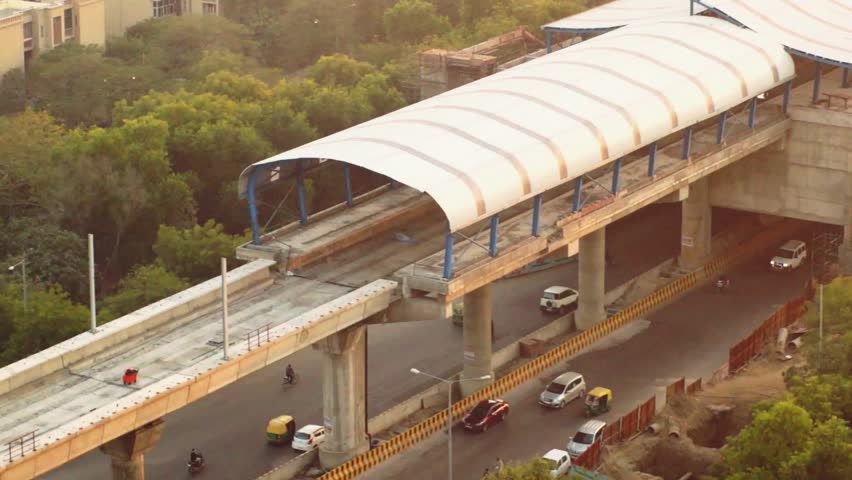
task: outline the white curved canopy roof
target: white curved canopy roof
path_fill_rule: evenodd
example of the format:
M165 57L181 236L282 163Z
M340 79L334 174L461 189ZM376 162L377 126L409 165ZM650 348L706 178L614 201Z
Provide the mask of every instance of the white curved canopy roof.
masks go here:
M556 21L544 26L543 29L550 30L582 33L584 31L596 31L607 30L642 22L684 18L690 16L690 9L689 0L616 0L605 4ZM695 3L692 11L697 14L705 10L705 6Z
M246 196L249 175L257 168L299 159L339 160L377 172L431 195L446 215L453 232L617 159L630 152L741 103L794 77L793 61L781 46L722 20L692 16L681 21L625 27L461 87L251 165L240 176L240 196Z
M800 52L847 65L852 65L852 0L701 0L705 5L718 11L764 36Z

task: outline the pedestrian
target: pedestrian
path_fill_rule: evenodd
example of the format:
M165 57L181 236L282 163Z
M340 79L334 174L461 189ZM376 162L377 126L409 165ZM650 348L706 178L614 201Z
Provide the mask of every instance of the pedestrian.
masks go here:
M501 471L504 466L504 463L500 457L497 457L496 460L496 464L495 471L497 472Z
M488 467L486 467L482 475L482 479L483 478L489 477L488 476L490 472Z

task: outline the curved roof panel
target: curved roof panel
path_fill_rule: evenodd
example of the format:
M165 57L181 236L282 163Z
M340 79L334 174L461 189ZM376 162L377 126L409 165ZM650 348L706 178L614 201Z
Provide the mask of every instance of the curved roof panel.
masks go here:
M702 3L768 38L776 41L793 50L852 67L852 0L741 0L702 0Z
M240 176L240 194L245 197L249 176L259 167L269 168L296 159L323 159L343 161L383 174L433 197L447 217L452 231L456 231L608 163L643 146L732 107L794 77L793 61L780 45L722 20L704 17L691 17L664 25L650 24L628 26L485 78L251 165ZM261 174L259 182L270 180Z
M571 32L577 33L608 30L641 22L654 21L665 19L690 17L690 11L689 0L616 0L611 2L556 21L544 26L543 29L548 30ZM693 5L694 13L705 11L705 7L697 3Z

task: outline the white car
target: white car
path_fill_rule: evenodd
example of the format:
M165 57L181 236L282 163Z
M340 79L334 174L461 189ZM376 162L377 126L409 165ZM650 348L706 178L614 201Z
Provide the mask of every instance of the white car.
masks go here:
M770 269L777 271L791 271L801 266L807 255L806 245L803 241L795 240L790 240L783 245L777 250L775 255L770 262Z
M578 298L578 292L568 287L560 286L553 286L544 290L543 294L540 300L540 307L541 311L564 313L571 307L576 305Z
M571 401L578 398L583 399L585 395L586 385L582 375L574 372L567 372L556 377L540 395L539 399L539 403L544 406L554 408L562 408Z
M571 467L571 462L570 455L566 451L558 449L552 449L542 456L542 457L547 463L550 470L550 476L553 478L557 478L568 473Z
M571 459L579 457L583 453L593 444L601 438L603 431L606 426L605 422L598 420L589 420L580 427L574 437L568 443L566 447Z
M306 451L310 451L318 447L326 438L326 431L324 427L316 425L306 425L297 431L295 434L291 445L294 450Z

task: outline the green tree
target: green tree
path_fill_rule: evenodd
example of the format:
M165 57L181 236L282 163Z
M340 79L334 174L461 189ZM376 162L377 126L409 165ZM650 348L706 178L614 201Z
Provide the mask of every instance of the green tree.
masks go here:
M388 40L396 42L417 43L430 35L440 34L449 30L450 24L448 19L436 13L434 5L424 0L400 0L393 6L387 9L383 15L383 23L385 34Z
M318 132L309 122L305 113L296 111L289 100L282 99L263 104L262 115L258 127L263 136L270 142L275 151L285 151L318 138Z
M271 92L267 85L261 81L249 75L241 75L228 71L218 71L207 76L200 89L203 92L222 95L236 101L249 102L264 102L270 98Z
M122 316L188 288L190 284L168 270L165 266L158 264L152 264L137 267L121 280L117 293L109 296L103 302L101 317L108 321Z
M375 68L371 65L365 62L360 62L342 54L335 54L330 56L323 56L313 65L308 70L308 76L319 84L327 86L339 86L352 87L357 83L366 75L375 72Z
M735 437L729 440L725 451L724 465L729 473L727 480L766 479L781 479L781 473L787 466L791 458L807 448L813 426L813 422L807 411L790 401L779 401L768 410L758 412L750 424Z
M5 349L2 353L2 363L10 363L40 351L86 330L89 324L89 312L87 308L73 303L59 287L40 288L35 285L30 285L27 309L23 306L22 295L18 286L9 285L0 296L1 312L12 312L13 333L8 337Z
M0 221L0 259L8 260L0 264L17 262L25 248L27 255L27 267L29 280L38 283L60 285L64 291L69 293L71 299L77 302L83 302L87 298L88 292L87 274L88 268L86 243L84 239L72 232L63 229L57 225L35 218L12 218L5 224Z
M307 66L324 54L348 50L348 46L355 40L352 30L352 0L291 0L286 12L278 28L283 32L282 42L273 61L274 65L292 69Z
M383 115L403 107L406 105L405 100L400 92L393 86L389 76L381 73L372 73L365 76L358 82L356 90L360 90L372 108L375 116Z
M221 71L225 71L239 74L257 69L257 61L251 57L225 50L208 50L203 52L201 58L196 62L192 66L189 70L189 77L197 81L204 81L211 74Z
M108 125L111 121L112 105L119 99L136 99L163 81L163 74L155 68L144 65L128 65L118 59L105 57L100 47L72 44L63 45L35 58L29 73L30 91L37 107L46 110L69 126L88 125Z
M311 124L315 126L323 137L370 119L375 113L363 91L353 90L337 87L321 87L315 94L305 100L305 111Z
M161 264L179 276L194 282L206 280L220 274L220 258L225 257L233 260L237 246L249 240L247 235L239 236L226 234L222 225L210 219L205 224L182 230L166 226L160 228L154 249Z
M818 375L806 377L794 377L787 385L792 397L797 405L805 409L815 421L821 422L826 421L833 417L838 417L852 423L852 378L846 375L830 374L828 375Z
M823 480L846 480L852 477L852 431L844 421L835 417L816 425L812 432L807 448L793 456L784 467L781 473L781 479L800 480L818 479Z
M19 68L9 70L5 73L0 81L0 115L6 115L23 111L26 106L27 97L25 76L23 70Z

